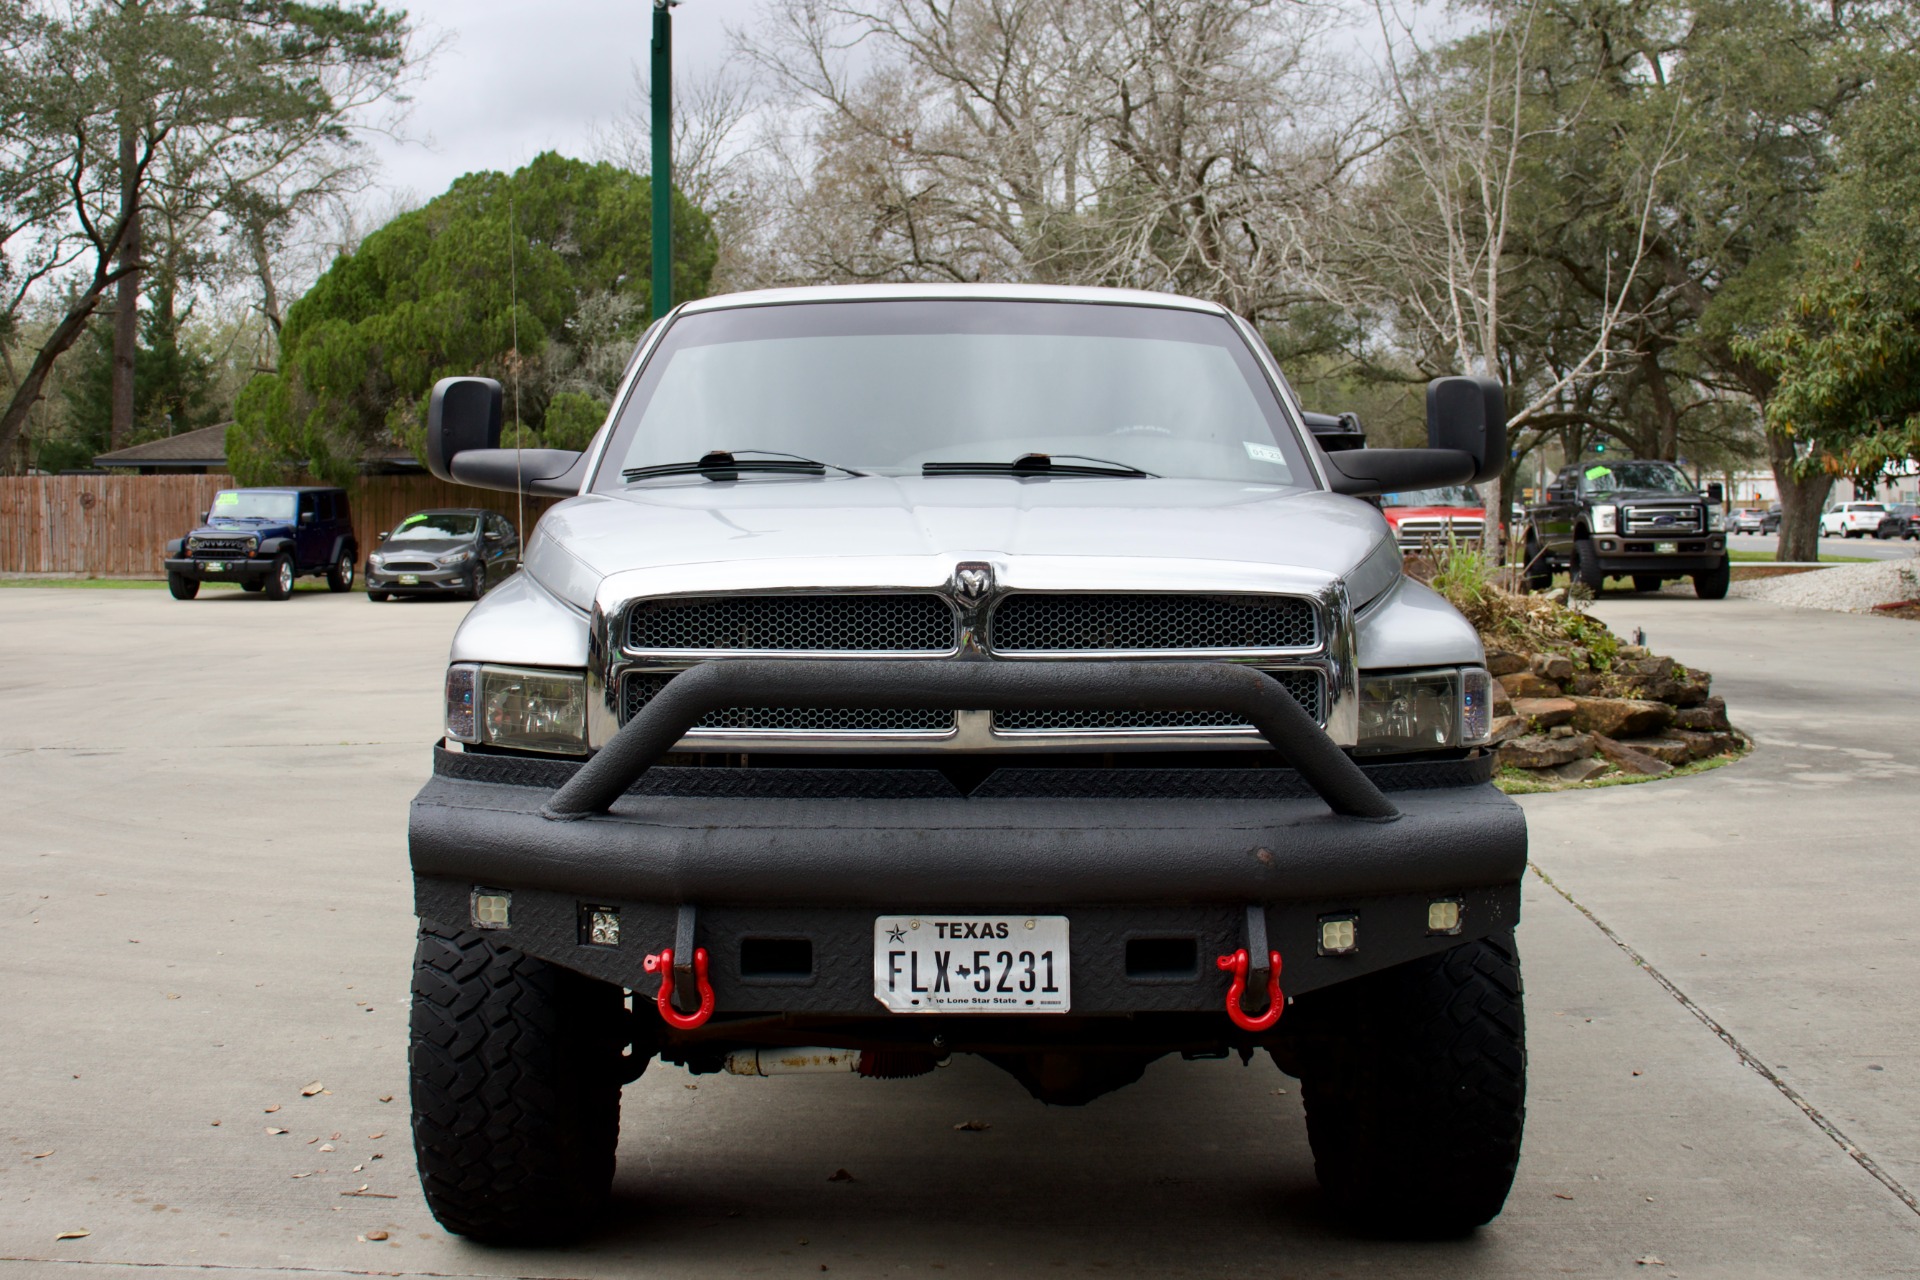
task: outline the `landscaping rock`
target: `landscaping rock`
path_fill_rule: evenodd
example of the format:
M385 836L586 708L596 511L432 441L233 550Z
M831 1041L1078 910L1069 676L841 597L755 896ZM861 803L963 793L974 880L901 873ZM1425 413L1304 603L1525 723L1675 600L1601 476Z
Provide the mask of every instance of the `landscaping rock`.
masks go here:
M1527 720L1517 715L1503 715L1495 718L1492 725L1490 745L1496 746L1524 735L1528 730Z
M1705 701L1709 694L1711 678L1708 673L1691 671L1682 667L1669 657L1650 656L1621 663L1621 672L1644 697L1680 706L1695 705Z
M1670 732L1671 737L1687 744L1690 759L1699 760L1725 754L1736 749L1739 742L1731 732L1699 732L1682 729L1675 729Z
M1608 771L1608 765L1599 759L1591 757L1584 759L1572 761L1541 771L1567 783L1583 783Z
M1554 737L1538 734L1529 734L1505 743L1498 748L1497 763L1504 767L1542 769L1584 758L1593 753L1593 739L1586 735L1569 732L1565 737ZM1686 744L1676 744L1684 752Z
M1486 655L1487 668L1492 676L1499 677L1526 670L1528 666L1527 658L1519 654L1502 650L1489 650Z
M1678 728L1700 732L1727 732L1731 730L1724 699L1713 695L1697 705L1678 709L1673 722Z
M1579 672L1566 685L1565 690L1568 694L1580 696L1594 696L1604 692L1606 685L1606 676L1593 672Z
M1554 726L1547 730L1548 737L1556 739L1573 737L1575 730L1569 725L1563 724Z
M1627 773L1649 776L1659 776L1672 772L1671 765L1629 745L1605 736L1594 735L1599 755Z
M1625 745L1663 762L1675 766L1685 764L1691 759L1692 745L1679 737L1671 736L1636 738Z
M1541 653L1534 656L1529 665L1533 673L1559 684L1571 679L1574 675L1574 667L1572 661L1564 655L1555 653Z
M1575 703L1568 698L1522 698L1513 700L1514 715L1524 719L1537 728L1549 728L1568 724L1574 719Z
M1656 732L1665 728L1673 722L1675 713L1667 703L1651 700L1584 697L1566 699L1574 705L1570 721L1577 729L1602 735L1609 738L1620 738Z
M1558 683L1530 671L1520 671L1499 678L1499 682L1509 698L1547 698L1560 696L1561 689Z

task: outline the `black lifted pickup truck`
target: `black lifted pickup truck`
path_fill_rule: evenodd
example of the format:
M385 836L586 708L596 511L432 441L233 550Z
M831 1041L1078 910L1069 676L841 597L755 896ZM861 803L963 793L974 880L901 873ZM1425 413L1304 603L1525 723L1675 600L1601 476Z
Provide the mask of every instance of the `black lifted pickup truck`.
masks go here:
M1549 487L1545 501L1528 509L1525 547L1528 587L1546 590L1556 572L1562 570L1596 594L1607 577L1629 577L1636 592L1656 591L1664 582L1690 576L1700 599L1724 599L1731 581L1720 485L1698 486L1677 466L1665 461L1624 460L1584 463L1562 469Z

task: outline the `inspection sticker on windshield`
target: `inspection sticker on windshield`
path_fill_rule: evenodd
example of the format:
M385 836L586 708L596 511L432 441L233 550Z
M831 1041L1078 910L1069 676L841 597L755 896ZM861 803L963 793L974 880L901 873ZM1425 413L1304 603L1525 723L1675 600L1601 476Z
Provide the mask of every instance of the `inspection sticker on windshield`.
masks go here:
M1253 460L1282 465L1286 464L1287 459L1282 450L1271 445L1243 441L1243 446L1248 457Z
M1067 1013L1071 1007L1067 916L988 916L966 915L893 915L877 917L874 930L874 997L893 1013Z

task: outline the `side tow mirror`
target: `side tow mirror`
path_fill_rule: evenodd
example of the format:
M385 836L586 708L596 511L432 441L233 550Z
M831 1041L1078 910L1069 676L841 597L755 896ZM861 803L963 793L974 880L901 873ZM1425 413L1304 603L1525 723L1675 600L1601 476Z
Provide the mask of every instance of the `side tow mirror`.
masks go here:
M430 395L427 422L427 464L431 473L443 480L453 481L452 461L459 454L470 450L498 448L503 423L503 390L499 381L476 377L450 377L437 382Z
M1502 474L1508 455L1504 394L1501 385L1493 379L1453 376L1431 381L1427 392L1428 449L1357 448L1325 454L1333 490L1349 495L1363 496L1446 485L1484 483Z
M1508 459L1507 422L1503 388L1497 380L1480 377L1449 376L1433 380L1428 386L1426 407L1429 448L1463 451L1475 459L1470 483L1485 483L1500 476Z
M209 511L203 511L198 514L198 523L204 525L208 522L209 516Z
M1709 504L1720 505L1724 503L1724 490L1722 484L1718 482L1712 482L1705 486L1704 495Z

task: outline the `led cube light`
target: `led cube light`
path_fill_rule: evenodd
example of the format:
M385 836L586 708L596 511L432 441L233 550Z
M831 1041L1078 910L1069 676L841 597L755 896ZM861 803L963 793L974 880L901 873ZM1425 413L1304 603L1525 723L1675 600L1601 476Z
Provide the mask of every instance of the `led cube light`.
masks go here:
M1320 930L1319 951L1320 955L1333 955L1348 954L1357 950L1357 915L1346 915L1322 917L1319 922Z
M1431 935L1454 935L1460 932L1463 912L1461 902L1453 899L1432 900L1428 905L1427 920L1427 932Z
M486 930L510 928L511 894L505 891L475 887L470 897L470 919L473 928Z
M618 947L620 940L620 917L618 908L607 906L595 906L583 904L579 910L580 944L589 946Z

